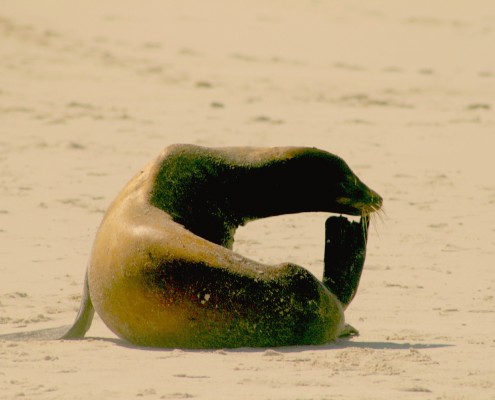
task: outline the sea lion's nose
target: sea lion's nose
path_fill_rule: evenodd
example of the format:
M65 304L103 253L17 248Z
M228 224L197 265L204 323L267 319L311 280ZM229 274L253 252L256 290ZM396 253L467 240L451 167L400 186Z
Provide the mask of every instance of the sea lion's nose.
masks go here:
M369 196L371 205L375 210L375 211L379 210L382 206L383 202L383 198L377 193L374 191L370 189L370 194Z

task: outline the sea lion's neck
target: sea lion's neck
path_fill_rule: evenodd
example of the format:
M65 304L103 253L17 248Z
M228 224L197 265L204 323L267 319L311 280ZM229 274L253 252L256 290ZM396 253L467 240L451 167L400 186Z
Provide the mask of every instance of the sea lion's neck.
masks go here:
M236 228L248 221L266 216L266 212L257 213L249 211L245 204L257 202L256 197L262 196L262 185L256 185L258 172L263 166L259 163L249 165L241 163L234 159L227 159L212 152L202 151L194 152L188 151L169 154L161 160L149 200L151 204L169 214L173 220L200 237L228 248L232 247Z
M158 162L158 169L149 200L151 204L169 214L173 220L199 236L210 241L231 248L236 227L252 220L272 216L313 211L340 212L359 215L361 211L347 204L341 205L338 199L357 200L359 193L373 192L364 186L341 159L333 155L316 149L300 148L244 148L210 149L193 146L179 146L171 149ZM359 190L349 189L349 185Z

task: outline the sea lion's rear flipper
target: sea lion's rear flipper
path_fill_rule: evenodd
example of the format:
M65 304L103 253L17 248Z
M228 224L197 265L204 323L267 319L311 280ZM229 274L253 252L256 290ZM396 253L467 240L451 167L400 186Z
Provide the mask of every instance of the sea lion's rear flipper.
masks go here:
M336 217L334 216L327 219L325 226L326 230L326 235L324 261L324 271L323 282L326 286L340 301L345 308L350 304L356 293L364 264L366 253L367 233L370 219L366 216L361 217L360 222L352 222L343 217Z
M342 338L347 338L352 337L359 336L359 331L351 325L346 323L344 327L337 337Z
M86 271L84 286L80 308L78 313L76 319L71 327L60 339L79 339L83 338L86 333L89 329L91 325L95 311L91 301L89 290L88 277L88 272Z
M67 331L70 325L58 326L60 327L41 329L32 331L20 332L5 334L0 335L0 340L13 341L37 341L54 340L58 340L61 334Z
M85 281L80 309L75 321L72 326L68 325L59 327L42 329L33 331L21 332L0 335L0 340L15 341L47 340L70 339L78 339L83 338L85 334L90 328L94 313L94 309L90 298L87 275L86 273Z

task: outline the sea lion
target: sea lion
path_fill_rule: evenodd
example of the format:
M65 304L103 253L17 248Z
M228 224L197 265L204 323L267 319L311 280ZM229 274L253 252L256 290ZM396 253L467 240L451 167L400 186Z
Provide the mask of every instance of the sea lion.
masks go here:
M116 335L136 345L159 347L202 348L261 347L326 343L345 333L343 311L349 298L339 291L339 287L324 285L333 277L338 282L339 270L326 269L327 279L321 282L304 268L290 263L268 266L246 258L232 251L235 229L251 220L283 214L318 211L364 216L363 225L367 222L366 216L381 208L382 198L361 182L344 161L337 156L316 148L296 147L259 148L251 147L210 148L179 144L166 147L155 160L131 180L109 207L96 235L86 275L81 307L75 322L62 339L82 338L89 328L95 309L103 321Z

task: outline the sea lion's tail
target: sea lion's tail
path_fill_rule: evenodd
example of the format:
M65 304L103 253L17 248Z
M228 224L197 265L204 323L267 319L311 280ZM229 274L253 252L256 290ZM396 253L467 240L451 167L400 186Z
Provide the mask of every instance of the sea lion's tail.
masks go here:
M81 303L79 311L75 320L73 324L70 328L60 339L80 339L84 337L86 333L89 329L91 325L95 311L91 301L89 290L88 277L88 272L86 272L83 291Z

